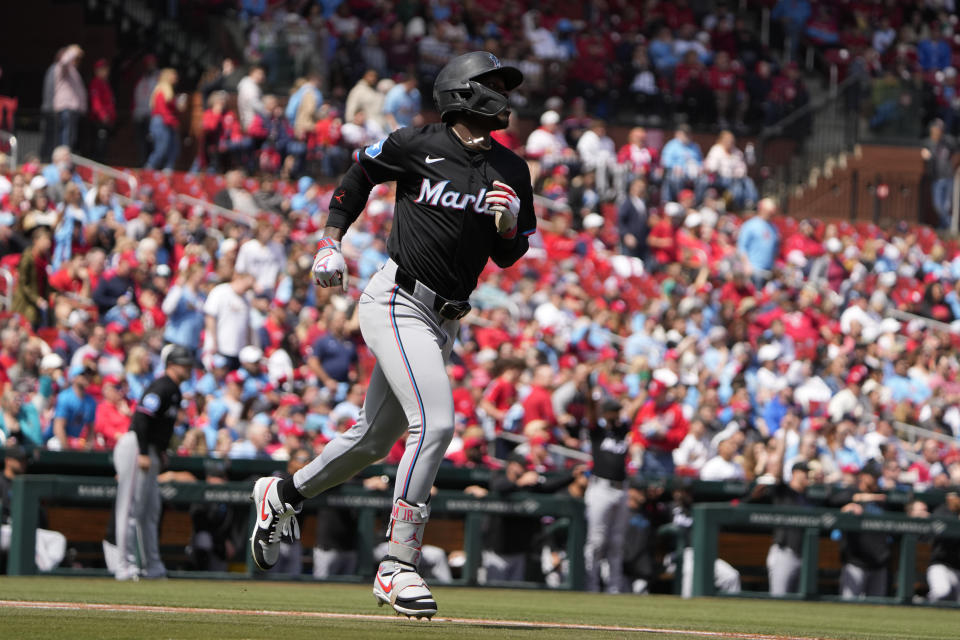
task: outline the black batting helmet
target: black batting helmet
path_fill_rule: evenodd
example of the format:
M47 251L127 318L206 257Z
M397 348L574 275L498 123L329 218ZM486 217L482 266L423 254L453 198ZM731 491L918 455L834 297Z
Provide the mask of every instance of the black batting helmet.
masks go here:
M163 350L166 351L164 359L165 365L181 365L191 367L196 367L198 363L196 358L191 350L186 347L179 345L170 345Z
M437 75L434 86L433 99L444 121L450 113L466 112L484 116L496 116L508 108L508 102L503 95L477 82L480 77L497 74L501 77L507 90L511 90L518 86L523 80L522 72L514 67L502 65L497 57L486 51L476 51L453 58Z

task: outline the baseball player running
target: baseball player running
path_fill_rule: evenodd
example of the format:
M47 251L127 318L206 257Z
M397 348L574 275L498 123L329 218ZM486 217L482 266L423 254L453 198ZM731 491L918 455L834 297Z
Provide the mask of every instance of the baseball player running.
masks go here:
M531 181L526 162L490 138L491 131L507 127L509 112L507 93L522 82L522 73L486 52L472 52L453 59L437 74L433 98L444 122L417 128L403 128L354 155L355 161L335 190L312 272L319 286L347 286L347 268L339 247L343 234L362 211L374 184L397 181L394 225L388 241L389 261L376 273L358 299L361 334L377 360L358 423L326 446L323 453L289 479L259 478L252 495L259 516L250 540L256 565L267 570L277 561L280 538L300 536L294 516L303 501L343 482L384 455L409 427L406 449L398 469L388 530L388 554L379 565L372 590L377 600L408 616L431 617L438 611L435 599L417 570L424 529L430 514L429 493L454 429L453 393L444 369L462 318L471 310L467 300L489 258L502 268L514 264L528 249L527 236L535 231Z

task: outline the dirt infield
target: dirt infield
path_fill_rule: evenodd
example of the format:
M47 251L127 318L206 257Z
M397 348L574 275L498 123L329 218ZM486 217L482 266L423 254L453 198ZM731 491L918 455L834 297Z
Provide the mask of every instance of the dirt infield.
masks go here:
M319 619L333 619L382 622L390 617L382 615L321 612L181 607L125 604L105 604L73 602L0 600L0 607L49 610L80 610L119 613L170 614L186 613L193 614L292 617ZM605 625L542 622L536 621L435 617L429 624L464 624L495 627L505 626L534 629L554 629L563 630L658 634L666 636L693 636L707 638L719 638L739 640L819 640L812 637L772 635L747 633Z

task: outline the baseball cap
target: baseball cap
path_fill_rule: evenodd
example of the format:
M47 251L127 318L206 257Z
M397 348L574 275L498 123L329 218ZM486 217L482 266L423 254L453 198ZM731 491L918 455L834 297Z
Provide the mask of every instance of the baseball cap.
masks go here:
M35 192L44 189L48 185L46 178L42 175L38 174L32 178L29 185L31 189Z
M584 217L583 222L583 229L592 229L599 228L603 226L605 221L602 215L595 213L591 213Z
M694 228L702 224L702 217L699 213L695 212L687 215L685 219L684 223L687 228Z
M113 333L122 334L125 330L124 326L118 322L114 321L107 324L104 330L108 333Z
M5 458L13 459L23 463L27 463L27 454L24 448L18 444L13 444L15 445L5 447Z
M827 252L834 253L839 253L843 248L842 242L836 237L832 237L827 239L824 243L824 247Z
M256 364L260 362L263 356L262 350L257 347L249 344L241 349L238 355L239 361L243 364Z
M191 367L197 366L196 358L191 350L186 347L179 345L170 345L168 351L165 347L166 352L165 357L162 358L166 365L181 365Z
M243 384L243 375L237 370L231 372L226 376L225 381L228 383Z
M687 199L691 199L695 197L694 191L690 189L684 189L679 192L678 198L679 202Z
M64 366L64 361L62 357L55 353L50 353L42 357L40 364L40 369L58 369Z
M114 375L109 375L102 379L102 384L104 385L119 386L123 382L118 376Z
M682 215L684 215L686 212L685 208L680 204L676 202L669 202L664 205L664 211L667 216L672 217Z
M792 472L801 471L805 473L809 473L809 467L807 463L803 461L801 461L794 464L791 469Z
M165 264L160 264L156 266L155 271L156 276L169 278L173 274L169 266Z
M90 320L90 314L82 309L74 309L67 318L67 326L71 328L71 329Z
M549 125L556 124L560 122L560 115L556 111L552 110L548 110L541 115L540 121L541 125Z

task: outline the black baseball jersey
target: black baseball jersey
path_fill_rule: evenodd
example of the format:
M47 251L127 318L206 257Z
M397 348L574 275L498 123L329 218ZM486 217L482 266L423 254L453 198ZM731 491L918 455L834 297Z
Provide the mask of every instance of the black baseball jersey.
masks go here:
M605 419L600 418L597 426L590 430L591 447L593 460L592 475L616 482L620 482L626 480L626 456L629 446L630 424L621 422L607 427Z
M131 424L131 430L137 434L140 453L146 455L151 444L157 452L164 452L168 447L182 402L182 396L179 386L169 376L164 375L151 383L145 391L134 413Z
M344 177L332 196L327 225L345 229L358 217L374 184L396 180L397 184L396 206L392 231L388 241L388 254L405 271L445 298L465 301L476 286L478 278L490 257L501 267L510 266L527 251L529 235L535 232L536 226L529 170L524 160L494 140L489 150L469 150L446 124L433 124L418 128L402 128L354 155L356 163ZM487 211L483 201L496 179L508 184L517 192L521 203L518 219L518 234L507 240L497 233L493 213Z

